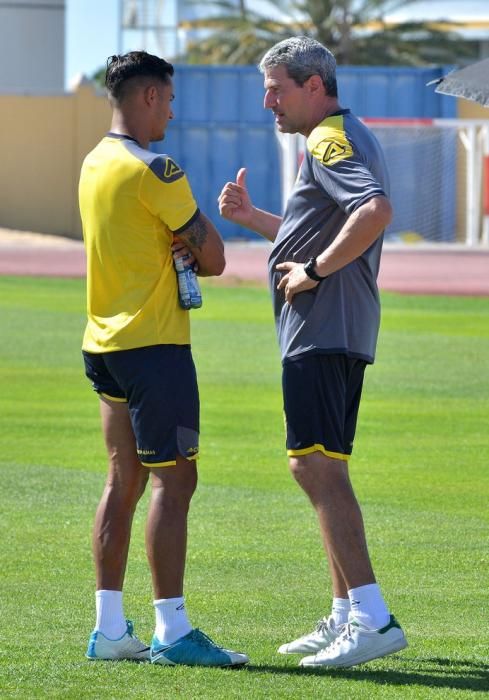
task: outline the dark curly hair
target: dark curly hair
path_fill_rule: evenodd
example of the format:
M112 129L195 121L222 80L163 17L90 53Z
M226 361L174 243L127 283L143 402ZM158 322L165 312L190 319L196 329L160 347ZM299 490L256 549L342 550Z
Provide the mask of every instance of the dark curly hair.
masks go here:
M124 87L129 79L140 77L145 77L156 78L165 83L169 82L174 73L174 69L173 65L161 58L143 51L132 51L122 55L112 55L107 60L107 67L105 79L105 85L110 96L119 102L124 95Z

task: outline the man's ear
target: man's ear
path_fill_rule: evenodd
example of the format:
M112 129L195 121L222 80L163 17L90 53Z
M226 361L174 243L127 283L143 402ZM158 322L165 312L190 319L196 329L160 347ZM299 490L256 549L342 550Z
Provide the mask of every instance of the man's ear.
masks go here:
M316 74L310 76L306 82L305 80L304 86L309 90L312 96L318 94L324 95L325 90L324 85L320 76Z
M153 85L148 85L144 90L144 99L148 106L152 104L155 100L157 96L157 90L155 86Z

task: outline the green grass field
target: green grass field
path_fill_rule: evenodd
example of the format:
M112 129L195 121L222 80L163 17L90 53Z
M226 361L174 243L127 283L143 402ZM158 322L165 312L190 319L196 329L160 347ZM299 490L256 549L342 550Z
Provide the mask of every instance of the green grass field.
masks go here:
M288 473L284 449L279 360L267 290L204 284L205 306L192 314L194 354L200 379L202 406L200 481L190 514L186 595L190 620L221 643L250 654L250 667L239 670L152 667L148 664L88 662L83 656L94 619L94 593L90 543L92 519L104 482L105 462L96 398L82 372L80 346L84 323L84 286L83 281L0 277L0 413L1 429L0 698L173 698L222 700L292 698L468 698L489 690L489 644L487 640L489 553L488 464L489 451L489 299L383 296L383 319L376 366L368 368L351 473L363 509L374 567L389 604L406 631L410 645L404 653L352 669L334 672L298 669L296 659L276 655L277 645L307 631L329 608L331 595L314 514ZM144 550L143 534L146 500L137 512L125 589L125 609L143 640L153 633L152 594Z

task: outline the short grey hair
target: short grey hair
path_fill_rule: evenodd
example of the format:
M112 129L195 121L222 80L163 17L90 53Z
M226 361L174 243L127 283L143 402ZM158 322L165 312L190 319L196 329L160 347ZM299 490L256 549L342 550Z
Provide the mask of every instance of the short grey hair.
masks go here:
M328 96L337 97L336 64L335 56L317 40L308 37L301 36L289 38L278 43L268 50L261 60L258 67L263 74L266 69L281 65L285 65L289 77L293 79L298 85L302 85L313 75L319 75L326 89Z

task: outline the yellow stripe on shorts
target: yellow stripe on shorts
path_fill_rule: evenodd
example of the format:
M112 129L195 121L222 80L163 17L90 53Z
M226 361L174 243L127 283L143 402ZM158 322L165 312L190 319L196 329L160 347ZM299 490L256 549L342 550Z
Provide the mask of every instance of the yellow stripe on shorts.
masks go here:
M127 403L127 399L126 398L114 397L102 392L100 392L100 395L109 400L113 402L122 403Z
M155 463L146 463L141 461L142 465L149 468L158 467L176 466L176 460L171 461ZM197 459L199 454L195 454L189 457L184 457L189 461L193 461Z
M301 456L309 454L318 451L327 456L334 459L338 459L344 461L348 461L352 455L348 455L327 450L323 445L319 444L315 444L310 447L305 448L297 450L292 450L294 449L287 450L287 456Z

